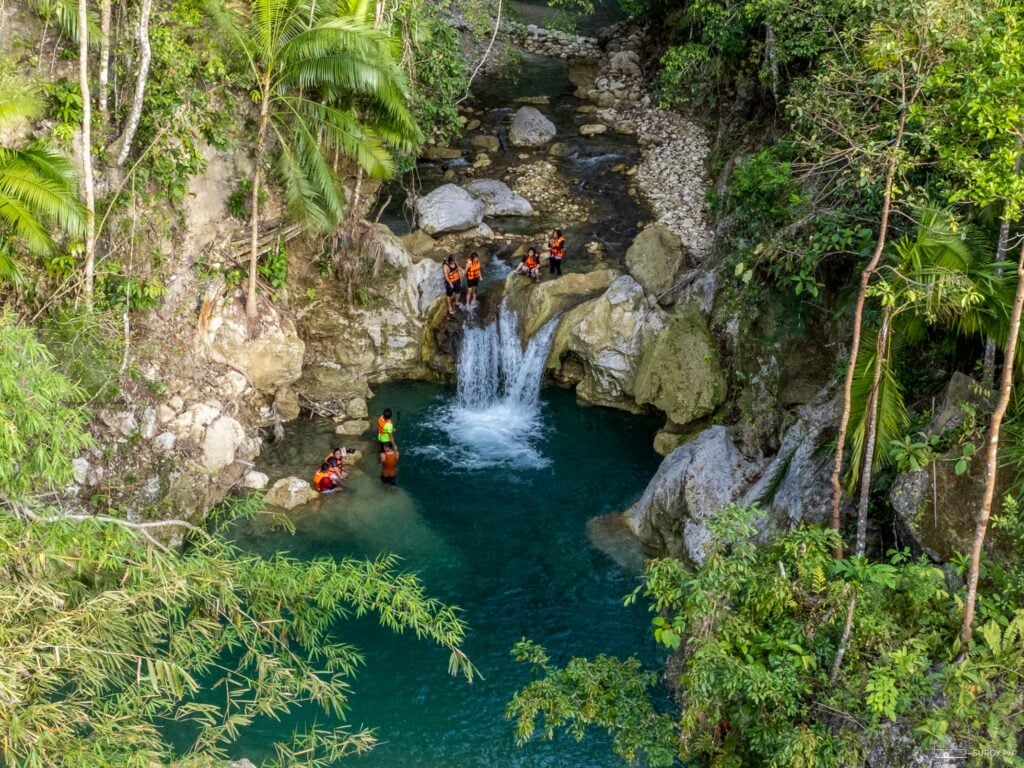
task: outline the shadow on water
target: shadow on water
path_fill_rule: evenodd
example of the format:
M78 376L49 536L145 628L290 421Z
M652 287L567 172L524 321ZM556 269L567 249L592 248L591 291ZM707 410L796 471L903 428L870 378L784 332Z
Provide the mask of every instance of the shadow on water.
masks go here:
M546 392L538 403L539 428L530 449L536 460L475 461L474 445L483 453L496 436L474 431L472 411L457 411L458 393L428 383L382 386L373 403L400 413L396 437L402 452L398 490L380 486L372 456L353 474L350 492L329 496L295 516L296 534L290 537L252 524L237 532L241 546L264 552L286 550L299 557L352 555L373 557L384 551L402 554L404 567L421 574L431 594L459 606L471 630L464 648L484 677L471 685L446 675L447 655L439 648L382 630L369 618L339 626L339 635L364 651L367 663L354 684L349 724L374 726L382 743L366 756L351 761L354 766L429 768L469 766L622 766L603 737L576 742L569 737L515 748L513 726L504 719L504 708L515 691L529 680L529 670L510 659L510 646L525 635L547 646L556 663L575 655L639 654L646 662L657 663L646 610L641 606L623 607L622 600L636 585L638 574L623 569L588 541L587 520L627 506L639 495L658 464L650 446L657 425L650 420L600 408L581 407L569 392ZM326 421L293 422L284 444L267 447L259 467L274 479L290 474L306 475L335 440ZM314 713L302 710L290 722L262 723L246 737L241 753L257 761L268 754L269 742L308 724Z

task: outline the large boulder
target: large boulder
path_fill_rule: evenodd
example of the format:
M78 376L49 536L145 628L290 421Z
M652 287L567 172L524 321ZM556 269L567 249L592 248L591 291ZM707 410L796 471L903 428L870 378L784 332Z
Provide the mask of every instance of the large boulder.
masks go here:
M364 378L354 376L348 371L333 365L315 365L307 367L302 376L293 386L296 393L302 404L316 409L316 411L338 417L366 418L366 399L372 396Z
M707 524L715 514L731 502L738 501L760 474L760 467L741 455L724 426L713 426L665 457L640 500L624 513L626 523L650 555L683 557L700 566L705 561L711 537Z
M679 237L662 224L652 224L641 231L627 251L626 262L628 271L644 288L647 293L654 295L661 303L672 303L669 296L679 270L686 262L682 241Z
M541 146L553 140L557 132L555 125L537 109L531 106L523 106L515 113L509 132L509 139L512 145L516 146L533 147Z
M416 208L420 226L427 234L432 235L453 231L460 231L474 228L482 222L486 209L484 203L470 195L467 191L453 184L444 184L426 195L417 199Z
M650 309L642 288L631 276L623 275L614 280L603 295L579 306L564 315L555 336L546 365L556 378L567 384L577 384L576 393L587 402L638 411L633 396L637 370L645 343L665 326L660 311Z
M211 314L203 340L207 346L208 355L214 360L242 373L257 390L266 393L274 393L279 387L292 383L301 376L305 345L297 334L294 324L270 305L261 308L259 333L254 336L250 333L244 307L241 302L229 297L218 304Z
M412 259L403 240L393 233L385 224L375 224L372 229L374 238L381 252L382 261L389 266L401 270L408 269L412 263Z
M425 317L430 309L445 293L444 282L441 264L430 259L423 259L415 264L409 272L409 279L415 287L417 298L417 312L419 316Z
M601 269L583 273L569 273L556 280L544 281L538 284L512 272L506 279L505 296L519 315L524 340L528 339L553 318L582 303L603 293L618 274L613 270Z
M475 198L483 202L486 207L485 214L489 216L532 216L536 213L529 201L524 197L511 190L508 185L501 181L490 179L479 179L465 185L464 189Z
M831 474L834 465L833 452L826 448L835 439L839 407L833 392L826 388L811 402L798 409L796 421L783 435L779 449L765 469L760 480L746 493L745 503L757 502L770 513L770 519L763 522L780 529L791 528L803 522L822 522L828 516L832 493Z
M276 507L288 511L317 499L319 495L311 486L309 482L296 477L287 477L277 481L266 494L264 498L264 503L269 506Z
M214 473L222 470L234 463L238 449L246 442L246 434L244 429L238 421L227 415L221 415L212 422L206 429L201 444L201 465L206 472Z
M727 384L713 339L708 331L704 317L696 307L683 307L668 317L664 327L644 349L637 371L633 394L637 403L652 405L662 411L675 425L684 425L712 413L725 400Z

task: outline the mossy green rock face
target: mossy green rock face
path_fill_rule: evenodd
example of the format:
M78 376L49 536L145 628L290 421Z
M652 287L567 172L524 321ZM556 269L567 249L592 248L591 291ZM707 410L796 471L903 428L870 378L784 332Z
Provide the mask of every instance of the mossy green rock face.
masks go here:
M686 260L681 239L662 224L653 224L641 231L627 251L626 262L629 273L642 285L646 293L654 295L660 300L671 291L677 274Z
M505 293L512 307L519 316L524 339L528 339L554 317L604 292L617 275L614 270L603 269L585 273L570 273L560 277L536 283L522 275L512 274L507 278Z
M634 395L637 404L652 405L665 413L675 424L684 425L711 413L724 402L726 394L726 381L713 340L700 311L693 307L684 307L669 315L665 328L644 349L636 376Z

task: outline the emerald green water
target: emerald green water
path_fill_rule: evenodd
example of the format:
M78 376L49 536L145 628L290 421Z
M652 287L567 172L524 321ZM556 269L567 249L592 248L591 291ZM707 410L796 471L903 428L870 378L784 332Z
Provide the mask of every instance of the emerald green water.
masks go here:
M586 524L592 517L625 507L639 495L656 468L658 458L650 448L656 423L615 411L577 406L574 396L558 391L543 394L540 427L528 442L530 456L517 455L506 464L475 461L495 449L486 436L473 438L478 450L454 450L445 408L455 395L451 390L423 383L381 387L370 408L401 412L396 437L402 452L398 490L380 487L373 458L351 476L349 492L328 496L295 516L296 534L275 533L254 523L237 533L240 545L261 551L286 550L300 557L328 554L373 556L385 551L401 554L406 568L421 574L432 594L461 607L471 630L464 648L484 677L471 683L447 675L447 653L412 637L392 635L369 620L343 626L341 636L364 651L367 664L355 679L348 724L373 727L381 743L371 752L347 763L358 767L587 766L598 768L623 765L600 735L579 743L565 736L516 748L513 724L504 719L504 708L514 692L529 680L529 669L510 658L511 645L524 636L544 644L557 662L575 655L637 654L654 663L658 659L649 632L649 614L641 607L624 608L621 599L637 585L637 574L625 571L587 539ZM328 422L302 420L291 425L285 443L266 447L259 468L274 479L292 474L306 477L336 439ZM248 731L237 751L256 762L269 755L269 744L304 726L317 713L301 711L292 722L266 723ZM507 439L497 431L492 440Z

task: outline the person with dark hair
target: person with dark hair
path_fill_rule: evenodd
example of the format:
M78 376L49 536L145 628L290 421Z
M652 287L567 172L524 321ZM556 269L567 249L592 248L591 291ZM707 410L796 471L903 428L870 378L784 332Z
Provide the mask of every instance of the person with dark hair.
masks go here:
M462 292L461 273L460 269L453 255L449 254L442 265L444 278L446 301L449 316L454 316L453 301L453 295L455 298L455 306L459 305L459 300Z
M477 291L481 276L482 268L480 262L478 252L473 252L466 263L465 268L467 292L466 292L465 303L467 307L477 300Z
M381 472L380 478L382 483L386 485L397 486L397 468L399 456L399 451L393 447L390 443L382 443L381 446L380 458Z
M565 254L566 241L560 229L555 229L548 241L550 274L562 275L561 269L562 261Z
M385 408L378 420L378 432L377 437L381 449L384 444L389 444L393 448L397 450L397 445L394 439L394 425L392 419L392 410Z
M344 469L342 462L332 454L327 460L328 469L334 480L335 487L342 487L349 474Z
M530 247L516 270L517 273L523 274L531 278L536 282L540 282L540 258L536 248Z
M314 473L312 485L315 490L320 493L324 493L333 490L336 486L336 478L329 465L325 462L321 464L318 471Z

